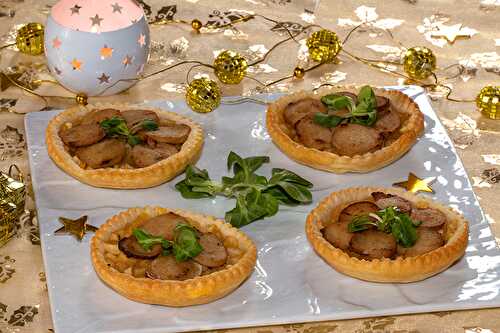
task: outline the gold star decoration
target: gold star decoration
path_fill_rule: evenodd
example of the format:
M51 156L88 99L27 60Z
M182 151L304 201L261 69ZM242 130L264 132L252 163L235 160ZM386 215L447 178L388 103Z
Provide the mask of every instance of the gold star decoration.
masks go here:
M96 26L94 25L100 26L101 21L103 21L103 18L100 18L97 13L94 17L90 17L90 19L92 22L92 26Z
M11 86L14 85L12 81L17 82L17 80L22 74L20 73L6 74L2 72L0 72L0 91L3 91L7 89Z
M83 63L80 61L78 61L75 57L71 62L71 64L73 68L73 70L81 70L81 67Z
M64 234L68 234L68 233L73 235L80 241L82 240L86 232L94 232L98 230L98 228L87 223L88 216L83 216L75 220L63 217L59 217L59 221L64 225L53 233L59 235Z
M113 49L114 48L111 48L106 45L100 49L101 60L102 59L106 59L112 57Z
M423 192L434 193L434 190L430 187L430 183L434 180L429 181L429 180L418 178L414 173L410 172L406 181L398 182L393 184L393 186L401 187L406 189L408 191L414 193L416 193L420 191Z
M134 58L128 55L125 55L127 56L123 59L122 63L124 64L124 67L127 67L132 64L133 59Z
M438 37L445 38L449 43L454 43L457 37L462 37L469 38L476 33L476 30L465 27L462 27L462 24L456 24L449 26L443 25L438 26L438 30L431 33L431 37Z
M82 7L77 4L74 5L74 6L70 8L71 12L71 15L76 14L80 14L79 11Z
M109 79L111 78L104 73L103 72L101 76L97 78L100 82L98 83L102 84L105 83L109 83Z

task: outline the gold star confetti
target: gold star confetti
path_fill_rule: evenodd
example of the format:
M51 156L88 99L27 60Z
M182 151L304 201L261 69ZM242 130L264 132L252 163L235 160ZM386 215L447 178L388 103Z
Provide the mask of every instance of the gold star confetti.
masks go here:
M58 38L59 37L55 37L52 41L52 44L53 48L59 49L62 43Z
M104 73L103 72L101 76L97 78L100 82L98 83L102 84L105 83L109 83L109 79L111 78Z
M83 216L74 220L63 217L59 217L59 221L64 225L53 233L57 235L63 234L67 234L68 233L73 235L80 241L82 240L86 232L95 232L98 228L87 223L88 216Z
M76 14L80 14L79 11L82 7L77 4L75 4L71 9L70 7L71 13L71 15Z
M100 49L101 60L102 59L106 59L112 57L113 49L114 48L111 48L106 45Z
M132 64L133 59L134 58L128 55L126 55L122 62L123 63L125 67L127 67Z
M415 173L410 172L406 181L398 182L393 184L393 186L401 187L406 189L408 191L414 193L416 193L420 191L423 192L434 193L434 191L430 186L431 181L425 179L421 179L414 174Z
M145 40L146 36L144 34L140 34L140 36L138 40L138 42L141 46L142 48L145 44Z
M431 33L431 37L439 37L444 38L450 42L450 43L454 43L457 37L464 37L469 38L476 33L476 30L465 27L464 29L461 24L456 24L449 26L443 24L438 27L438 30Z
M92 26L96 26L94 25L100 26L101 21L103 21L103 19L98 16L98 15L97 13L94 17L90 17L90 19L92 22Z
M73 70L81 70L81 67L83 63L80 61L78 61L75 57L71 62L72 67L73 65Z

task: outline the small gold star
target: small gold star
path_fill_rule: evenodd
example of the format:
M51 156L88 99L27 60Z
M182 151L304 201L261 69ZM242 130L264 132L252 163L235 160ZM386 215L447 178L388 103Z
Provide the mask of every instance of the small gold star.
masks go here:
M75 57L71 62L72 67L73 65L73 70L81 70L81 67L83 63L80 61L78 61Z
M113 49L114 48L111 48L106 45L104 45L104 47L100 49L100 51L101 59L105 60L104 59L112 57Z
M447 26L443 24L438 27L438 30L431 33L431 37L439 37L444 38L450 42L450 43L454 43L457 37L464 37L469 38L477 32L473 29L467 28L468 27L462 28L462 24L458 24Z
M90 19L92 22L92 26L96 25L99 26L100 26L101 21L103 21L103 19L98 16L98 15L97 13L94 17L90 17Z
M62 42L57 38L59 37L55 37L52 41L52 44L53 48L59 49L62 44Z
M124 64L124 67L127 67L132 64L133 59L134 58L128 55L125 55L127 56L123 59L122 63Z
M104 73L103 72L101 76L97 78L100 82L98 83L102 84L105 83L109 83L109 79L111 78Z
M140 34L140 36L138 40L138 42L141 46L142 48L145 44L145 40L146 36L144 34Z
M426 179L421 179L411 172L410 172L408 176L408 180L406 181L394 183L393 186L395 186L404 188L408 191L414 193L416 193L420 191L423 192L434 193L434 190L429 186L432 181L424 180Z
M59 221L64 225L53 233L57 235L69 233L73 235L80 241L82 240L86 232L94 232L98 230L98 228L87 223L88 216L83 216L74 220L67 218L59 217Z

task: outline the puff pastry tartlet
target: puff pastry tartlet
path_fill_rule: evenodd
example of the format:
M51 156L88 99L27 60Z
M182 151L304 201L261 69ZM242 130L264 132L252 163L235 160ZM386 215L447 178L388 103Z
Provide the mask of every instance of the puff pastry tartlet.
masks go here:
M339 88L333 88L323 87L314 93L302 91L285 96L270 104L267 111L266 119L268 131L274 143L290 158L300 163L311 167L336 173L355 172L367 172L381 168L398 159L408 151L423 132L424 126L423 115L416 104L406 95L398 91L373 88L377 102L377 119L375 123L369 126L344 122L334 128L328 128L318 125L313 117L316 113L332 114L332 110L322 102L321 98L328 95L337 94L349 97L356 102L358 89L345 87ZM338 112L341 117L346 116L345 109Z
M334 192L326 198L308 215L306 225L306 234L315 251L331 266L341 273L363 280L378 282L412 282L425 279L445 270L464 254L468 241L468 224L462 216L451 209L426 198L395 189L360 187L346 189ZM412 246L404 247L390 239L391 233L385 233L374 227L360 232L349 232L350 223L364 214L369 214L386 207L391 207L410 216L412 220L421 223L416 229L417 239Z
M125 189L153 187L169 180L182 173L187 165L192 163L199 157L203 144L203 131L200 125L188 118L175 113L153 108L114 104L98 104L70 108L59 114L50 121L46 131L46 138L48 153L51 158L62 170L84 183L98 187Z
M172 306L185 306L208 303L225 296L237 288L252 272L256 262L256 248L253 242L244 234L230 225L213 217L191 213L186 211L147 206L143 208L133 208L112 217L99 228L91 242L91 259L98 276L115 291L132 300L144 303ZM191 225L196 231L203 250L200 254L186 261L176 262L177 257L159 252L155 245L146 251L135 243L135 230L141 228L156 236L162 236L166 239L173 237L169 235L179 223Z

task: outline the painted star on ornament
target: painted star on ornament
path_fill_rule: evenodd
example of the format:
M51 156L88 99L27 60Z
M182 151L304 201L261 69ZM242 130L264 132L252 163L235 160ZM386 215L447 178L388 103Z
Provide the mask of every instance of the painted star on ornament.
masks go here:
M55 71L57 75L61 75L62 73L62 72L58 67L54 67L54 71Z
M122 12L120 11L124 8L121 6L117 3L116 3L111 5L113 9L113 13L118 12L121 14Z
M103 60L108 58L112 57L113 50L114 49L107 46L108 45L104 45L100 50L101 59Z
M101 21L103 21L103 18L100 18L97 13L94 17L90 17L90 19L92 22L92 26L96 26L94 25L100 26Z
M52 44L53 48L59 49L62 44L62 42L57 38L59 37L55 37L52 41Z
M74 220L67 218L59 217L59 222L61 222L64 226L56 230L54 234L58 235L65 234L69 233L73 235L80 241L82 240L86 232L94 232L98 230L98 228L87 223L88 216L83 216Z
M477 32L473 29L467 28L468 27L463 28L461 23L449 26L443 25L445 24L439 26L437 31L431 32L431 37L439 37L444 38L450 42L450 43L454 43L457 37L464 37L469 38Z
M101 76L97 78L100 82L98 83L102 84L105 83L109 83L109 79L111 78L104 73L103 72Z
M71 9L70 7L71 13L71 15L76 14L80 14L79 10L82 8L82 7L77 4L75 4Z
M132 57L128 55L126 55L122 62L124 65L124 67L127 67L132 64L133 60L133 57Z
M416 193L420 191L423 192L434 193L434 190L430 187L430 183L434 181L434 179L428 180L430 179L421 179L411 172L410 171L407 181L398 182L393 184L393 186L401 187L406 189L408 191L414 193Z
M75 58L71 61L71 64L73 68L73 70L81 70L81 68L83 64L83 63Z
M146 41L146 36L144 34L140 34L140 36L138 40L138 42L141 46L142 48L145 45Z

